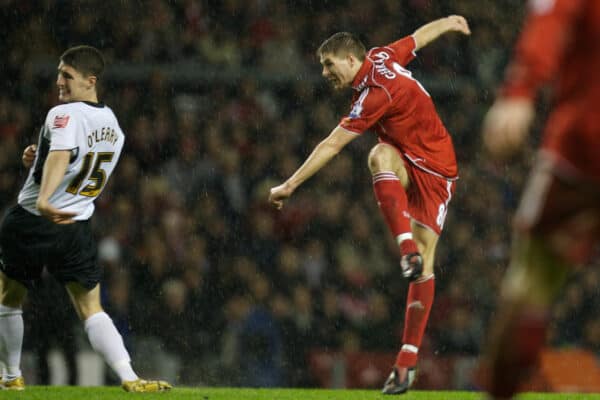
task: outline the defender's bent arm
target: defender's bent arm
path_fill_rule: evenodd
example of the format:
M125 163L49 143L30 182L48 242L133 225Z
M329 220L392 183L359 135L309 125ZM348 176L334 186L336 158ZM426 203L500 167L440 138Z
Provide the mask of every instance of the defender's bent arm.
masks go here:
M44 166L41 184L36 206L39 212L45 217L58 224L74 223L73 217L77 215L76 213L68 212L60 210L52 206L49 202L50 196L56 191L62 180L69 163L71 152L68 150L62 150L58 151L50 151L46 160Z

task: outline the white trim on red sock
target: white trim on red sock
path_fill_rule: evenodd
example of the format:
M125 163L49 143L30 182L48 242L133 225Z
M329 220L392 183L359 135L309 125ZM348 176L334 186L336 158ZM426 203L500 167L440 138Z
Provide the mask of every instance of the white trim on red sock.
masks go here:
M403 241L408 240L413 240L413 236L412 232L408 232L400 234L396 237L396 241L399 246Z
M381 172L376 173L372 176L373 180L373 184L380 181L389 180L399 181L399 180L398 176L394 173L390 171L383 171Z
M407 344L403 344L401 348L401 351L404 351L412 353L417 354L419 350L419 348L413 345Z
M423 283L431 279L434 279L435 277L435 275L433 274L432 274L425 276L421 276L421 277L414 281L414 283L418 284Z

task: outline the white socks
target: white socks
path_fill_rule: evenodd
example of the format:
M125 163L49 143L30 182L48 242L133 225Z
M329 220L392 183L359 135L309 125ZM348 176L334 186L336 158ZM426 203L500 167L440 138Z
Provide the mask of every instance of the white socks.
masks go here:
M131 367L129 354L125 348L122 338L108 315L104 311L93 315L84 322L85 329L93 349L101 355L122 381L129 381L139 379ZM12 380L22 375L20 364L24 329L21 309L9 307L0 304L0 360L6 367L5 380Z
M88 318L84 323L85 330L93 349L98 353L103 356L108 365L112 368L122 381L130 381L138 379L138 377L133 370L131 366L129 354L125 347L121 336L114 325L110 317L104 312L99 312Z
M0 359L5 365L6 369L5 380L12 380L22 375L20 368L20 364L24 330L22 314L22 309L9 307L0 304Z

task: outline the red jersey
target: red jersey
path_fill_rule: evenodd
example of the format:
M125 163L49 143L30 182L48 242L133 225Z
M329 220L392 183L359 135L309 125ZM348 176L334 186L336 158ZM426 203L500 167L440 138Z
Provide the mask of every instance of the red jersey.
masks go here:
M340 121L340 126L349 131L361 134L369 129L375 130L381 140L397 147L408 161L424 171L450 179L456 178L458 173L455 154L451 138L439 117L429 94L404 66L414 59L416 44L412 36L408 36L385 47L375 47L368 52L364 61L352 84L355 92L350 113Z
M556 155L564 171L583 174L600 182L600 1L596 0L530 0L530 12L516 46L514 59L507 71L505 83L502 88L502 95L509 97L523 97L534 98L537 90L544 84L554 80L554 104L545 129L542 147Z

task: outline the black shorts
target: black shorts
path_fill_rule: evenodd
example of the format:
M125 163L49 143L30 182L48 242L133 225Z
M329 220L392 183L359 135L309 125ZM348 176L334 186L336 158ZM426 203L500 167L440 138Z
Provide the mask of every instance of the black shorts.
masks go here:
M44 267L63 285L70 282L76 282L88 289L94 288L100 281L102 277L102 271L97 262L97 245L93 237L89 221L78 221L72 224L58 225L42 217L33 215L18 205L9 209L0 227L0 268L8 277L21 283L30 289L34 287L41 277Z

